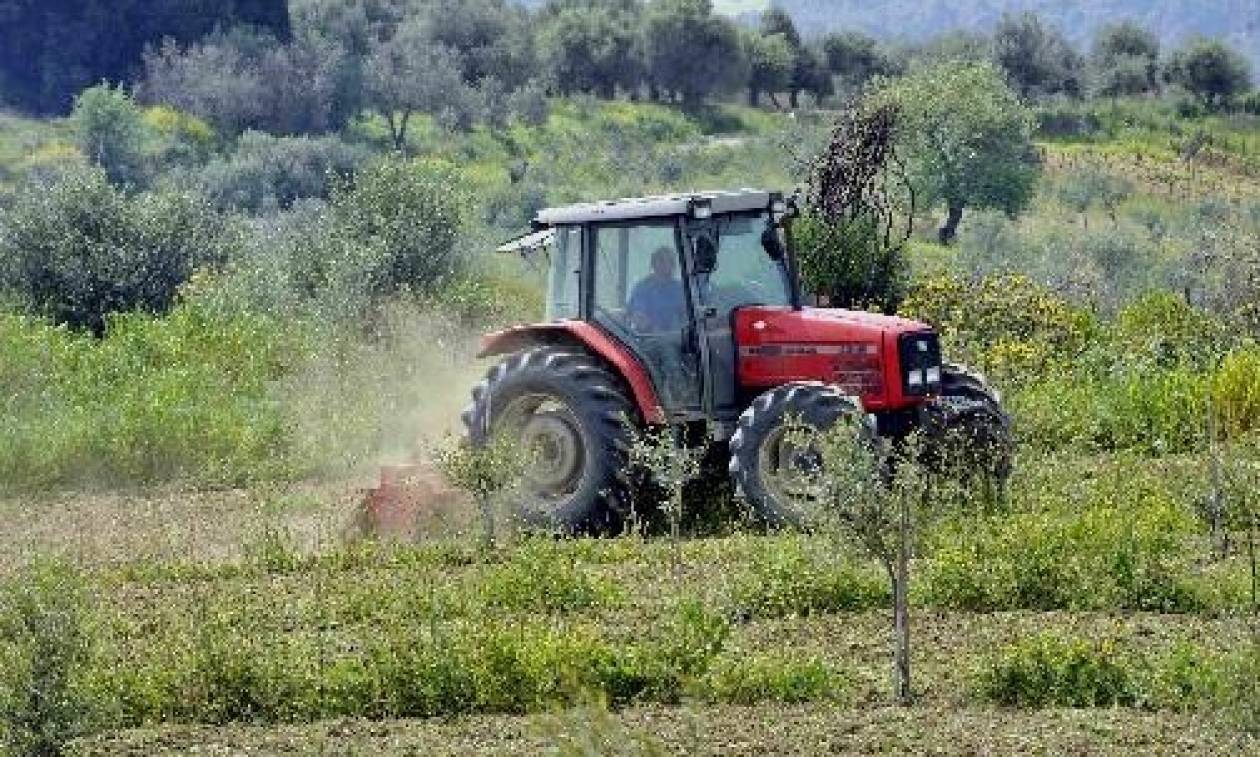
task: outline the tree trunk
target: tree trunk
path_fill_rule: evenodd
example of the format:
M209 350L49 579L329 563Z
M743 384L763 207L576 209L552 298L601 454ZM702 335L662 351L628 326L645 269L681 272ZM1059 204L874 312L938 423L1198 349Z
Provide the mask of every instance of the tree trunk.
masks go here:
M908 601L910 552L911 548L911 507L910 496L903 492L900 498L899 531L899 544L893 585L894 623L894 692L898 704L905 706L912 704L910 630Z
M800 108L800 90L796 89L792 89L789 93L789 100L790 106L794 111Z
M950 203L948 210L948 216L946 222L940 229L938 235L940 243L946 245L951 245L956 238L958 227L963 217L964 207L961 203Z
M759 93L758 89L754 87L750 87L748 91L748 103L750 107L757 107L759 104Z
M783 108L777 93L771 91L769 94L771 100L776 110L783 110Z
M389 123L394 143L394 147L396 151L401 152L405 151L406 145L406 140L411 114L411 110L404 110L401 117L397 122L397 127L393 114L389 118Z

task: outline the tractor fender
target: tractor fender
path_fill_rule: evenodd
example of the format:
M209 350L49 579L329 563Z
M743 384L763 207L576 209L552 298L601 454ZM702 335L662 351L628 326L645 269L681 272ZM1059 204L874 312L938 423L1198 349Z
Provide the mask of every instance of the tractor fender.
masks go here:
M581 321L562 321L553 323L518 326L483 336L478 358L484 358L514 353L531 346L573 343L580 345L607 362L626 383L645 422L652 425L663 425L666 421L665 413L650 376L641 362L621 343L593 324Z

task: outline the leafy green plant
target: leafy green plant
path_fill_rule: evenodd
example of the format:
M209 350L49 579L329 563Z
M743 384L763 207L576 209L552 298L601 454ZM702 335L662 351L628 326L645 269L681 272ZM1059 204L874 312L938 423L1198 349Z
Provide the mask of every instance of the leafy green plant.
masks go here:
M1124 652L1112 641L1087 641L1044 633L1011 645L990 658L978 673L976 685L979 696L988 701L1007 706L1035 708L1056 706L1063 707L1102 707L1132 705L1137 701L1132 664Z
M0 587L0 707L0 748L10 749L15 754L60 755L70 740L89 731L94 725L102 703L90 689L86 673L92 660L95 639L85 581L76 571L62 563L42 561L7 579Z
M730 600L734 613L753 618L801 617L823 613L862 610L886 605L889 599L887 586L855 563L837 562L834 557L807 548L808 542L793 539L770 551L759 553L733 577Z
M800 703L807 702L835 701L843 697L847 681L836 669L817 657L803 657L788 655L757 655L753 654L732 659L724 655L698 684L699 695L712 701L741 705L751 705L764 702Z
M946 525L934 534L930 558L923 567L926 599L934 604L973 611L991 611L1009 609L1076 609L1113 606L1161 612L1194 612L1201 608L1203 600L1182 557L1182 541L1198 528L1191 512L1171 502L1158 498L1144 502L1140 500L1115 508L1098 506L1079 513L1022 513Z
M493 568L479 587L481 598L491 607L508 610L546 612L574 612L617 604L618 595L615 587L590 575L589 570L579 563L571 552L557 547L552 540L537 538L528 540L513 552L509 560Z

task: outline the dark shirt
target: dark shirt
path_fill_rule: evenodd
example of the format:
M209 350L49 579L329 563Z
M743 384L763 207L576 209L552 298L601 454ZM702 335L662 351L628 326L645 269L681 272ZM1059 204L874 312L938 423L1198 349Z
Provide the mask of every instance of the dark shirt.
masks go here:
M635 286L628 304L628 309L632 324L641 330L653 332L662 332L680 329L686 320L686 303L681 281L677 279L665 280L652 276L641 281Z

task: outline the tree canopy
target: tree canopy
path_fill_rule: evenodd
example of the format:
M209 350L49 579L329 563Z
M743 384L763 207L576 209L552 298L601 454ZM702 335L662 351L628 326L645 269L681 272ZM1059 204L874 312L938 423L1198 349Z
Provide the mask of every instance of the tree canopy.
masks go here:
M104 80L122 82L139 65L145 47L169 38L184 44L196 41L218 27L246 24L260 26L285 39L291 33L287 0L222 0L210 4L199 0L0 0L0 28L4 28L4 44L0 46L0 89L13 105L40 113L68 112L78 91Z
M1006 83L1000 71L989 63L945 63L919 70L900 79L879 81L871 97L874 103L892 103L899 114L898 142L901 154L908 159L909 174L920 208L944 203L949 217L939 233L943 243L953 241L965 208L995 208L1014 215L1026 208L1032 196L1039 169L1031 139L1033 117Z
M737 27L728 19L714 14L711 0L654 0L648 5L645 29L645 57L650 83L659 90L678 95L684 103L696 105L713 93L734 90L746 81L747 69Z
M1173 83L1181 85L1211 107L1217 107L1251 87L1251 67L1246 59L1228 46L1216 40L1197 39L1191 41L1171 56L1167 66L1167 77Z

